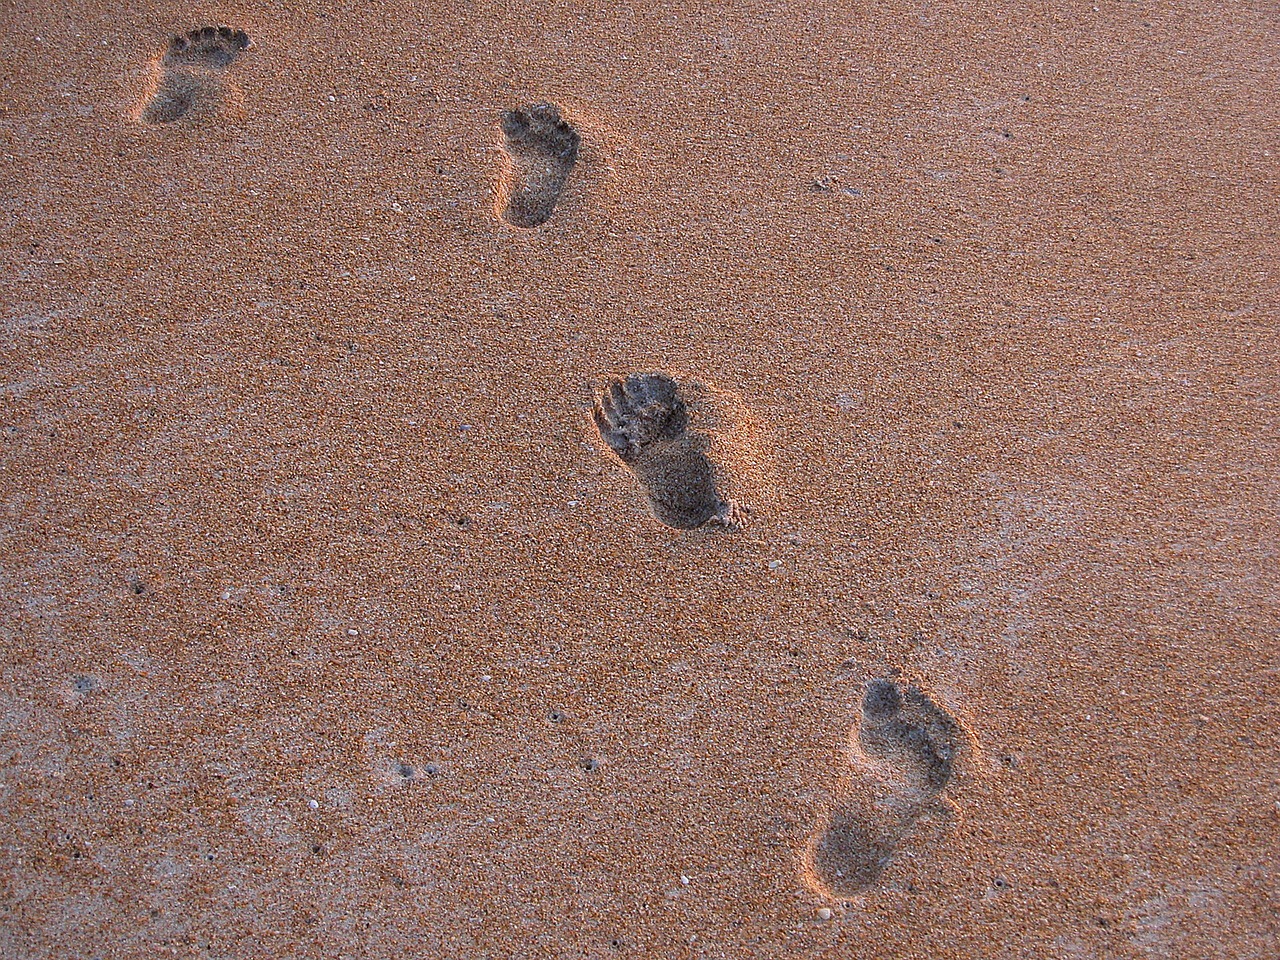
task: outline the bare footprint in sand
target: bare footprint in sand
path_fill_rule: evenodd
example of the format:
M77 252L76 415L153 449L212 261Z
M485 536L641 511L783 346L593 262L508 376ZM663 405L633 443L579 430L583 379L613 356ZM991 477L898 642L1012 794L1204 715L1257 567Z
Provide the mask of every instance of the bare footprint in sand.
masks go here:
M750 421L742 404L730 395L695 383L679 384L665 373L641 373L608 382L596 397L592 414L601 438L640 482L655 518L668 526L688 530L710 522L730 526L742 523L755 507L765 505L772 489L767 469L762 469L758 429Z
M532 228L544 223L551 215L577 158L581 138L574 127L562 118L557 107L546 102L521 109L508 110L502 116L501 122L511 166L504 176L499 197L503 219L521 228Z
M224 75L226 70L251 43L247 33L224 26L199 28L172 39L158 66L159 73L152 90L141 108L140 118L148 123L170 123L186 117L196 117L216 113L226 99L229 88Z
M922 817L950 813L947 788L974 747L971 738L959 722L915 685L903 687L887 678L868 681L863 696L861 718L850 738L853 764L859 779L850 795L837 805L805 851L803 869L805 880L814 891L829 897L849 897L873 885Z
M662 373L632 374L624 380L610 382L597 399L592 413L602 438L637 477L647 494L654 517L670 527L692 529L712 520L727 524L733 508L717 491L712 465L700 448L697 434L690 433L687 409L674 380Z

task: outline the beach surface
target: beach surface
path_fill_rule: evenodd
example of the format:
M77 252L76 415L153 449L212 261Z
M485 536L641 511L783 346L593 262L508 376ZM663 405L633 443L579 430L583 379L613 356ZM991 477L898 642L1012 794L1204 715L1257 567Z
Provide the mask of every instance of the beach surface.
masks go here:
M6 957L873 958L1274 958L1280 948L1280 138L1280 24L1273 4L714 4L349 3L319 13L277 2L118 4L5 4L0 316L0 953Z

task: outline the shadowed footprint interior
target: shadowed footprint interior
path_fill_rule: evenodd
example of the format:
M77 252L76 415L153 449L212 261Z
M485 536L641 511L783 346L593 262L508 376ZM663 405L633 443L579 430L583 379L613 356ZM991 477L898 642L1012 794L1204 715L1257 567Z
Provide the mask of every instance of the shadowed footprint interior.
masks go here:
M551 215L577 158L581 138L574 127L562 118L557 107L547 102L523 108L505 111L501 123L511 164L503 186L503 219L517 227L532 228L544 223Z
M863 713L858 735L862 750L869 756L888 763L901 779L900 787L904 794L918 800L926 800L940 792L952 778L955 757L962 744L961 729L957 722L918 688L909 685L904 691L890 680L874 679L867 684L863 702Z
M871 886L878 880L893 851L897 837L879 831L875 818L856 808L841 808L832 815L825 828L810 846L810 872L820 880L827 895L846 896Z
M159 65L160 74L153 91L142 108L141 118L148 123L170 123L188 116L215 112L222 104L226 94L226 84L222 74L251 44L248 35L243 31L224 26L199 28L172 39Z
M704 438L689 429L688 412L675 381L663 373L643 373L608 383L597 399L592 412L601 437L638 478L647 495L654 516L668 526L689 530L712 520L728 523L733 507L718 494L713 466L701 448Z
M920 817L944 808L943 793L954 777L955 765L969 745L968 735L959 722L915 685L903 687L889 679L869 680L863 694L861 717L851 741L854 765L861 777L861 801L838 805L810 844L806 856L806 871L810 885L825 896L850 896L872 885Z

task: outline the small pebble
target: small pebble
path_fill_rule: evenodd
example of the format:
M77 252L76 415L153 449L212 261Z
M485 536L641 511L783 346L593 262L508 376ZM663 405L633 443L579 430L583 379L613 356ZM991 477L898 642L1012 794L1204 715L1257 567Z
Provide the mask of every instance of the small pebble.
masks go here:
M817 912L817 916L820 920L827 921L831 919L833 915L833 911L827 907L822 907Z
M781 560L769 560L768 563L768 568L771 570L775 570L781 566Z
M688 885L691 881L689 877L683 874L680 876L680 880L683 885Z
M347 635L353 637L359 635L358 629L352 628L347 629Z
M310 809L315 810L319 808L319 803L314 799L308 800L308 805Z

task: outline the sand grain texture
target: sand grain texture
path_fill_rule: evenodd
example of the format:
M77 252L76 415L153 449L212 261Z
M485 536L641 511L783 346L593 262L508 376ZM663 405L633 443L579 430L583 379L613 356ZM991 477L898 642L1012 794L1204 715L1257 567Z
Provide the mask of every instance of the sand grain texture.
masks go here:
M201 12L175 4L6 7L0 135L5 159L0 314L0 956L48 957L1275 957L1277 936L1280 445L1276 17L1265 7L1064 4L1019 12L971 5L450 5L380 2L321 13L266 1ZM760 504L750 524L676 529L653 519L636 480L601 442L590 404L608 377L655 370L706 391L707 437ZM862 739L869 681L922 691L973 745L943 787L873 755ZM525 227L502 216L515 171L502 116L551 103L580 139L548 217ZM208 25L252 38L228 65L164 64L171 40ZM218 93L179 115L143 116L169 70Z

